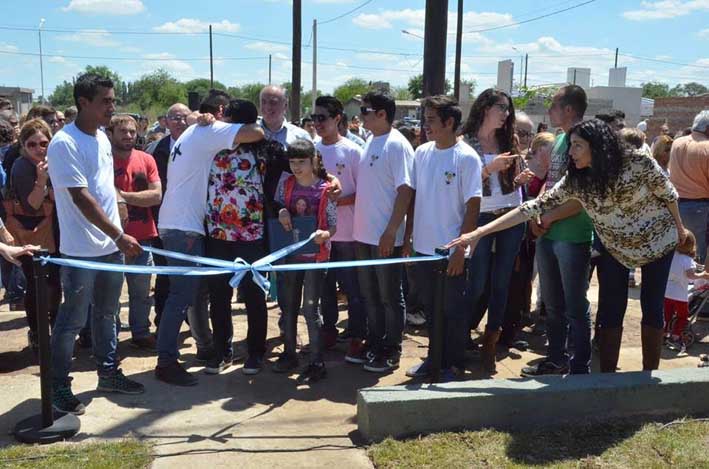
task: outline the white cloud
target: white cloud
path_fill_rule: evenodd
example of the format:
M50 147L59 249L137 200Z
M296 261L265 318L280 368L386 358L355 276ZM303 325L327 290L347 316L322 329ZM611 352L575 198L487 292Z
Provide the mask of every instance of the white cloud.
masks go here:
M709 38L709 28L705 29L704 29L698 32L697 31L697 36L701 38Z
M152 70L158 68L162 68L179 76L180 79L184 79L186 75L190 76L195 72L189 63L176 59L174 55L166 52L161 53L156 53L144 54L142 57L147 60L143 64L143 68Z
M419 31L423 31L425 24L425 9L405 9L401 10L387 10L372 14L364 13L355 16L352 21L355 25L367 29L388 29L393 28L395 23L419 34ZM512 22L513 18L511 14L491 12L477 12L472 11L464 13L463 20L464 30L477 29L508 24ZM448 19L448 33L455 33L457 17L457 13L449 12Z
M709 11L709 0L660 0L656 1L641 1L642 9L632 10L623 12L623 17L629 20L636 21L648 21L662 19L669 19L688 15L696 11Z
M122 44L115 40L108 31L99 29L94 30L86 30L71 34L57 36L59 40L86 44L96 47L116 47Z
M0 51L5 52L18 52L19 50L17 46L3 42L0 42Z
M153 28L153 30L158 32L179 33L193 33L206 32L209 30L209 26L211 23L213 31L224 32L238 32L241 26L237 23L232 23L226 19L219 22L211 22L190 18L183 18L173 22L168 22Z
M67 61L65 57L61 56L52 56L47 60L51 63L54 63L63 64L67 63Z
M118 15L125 16L138 14L145 11L145 7L142 0L123 0L119 1L111 0L70 0L69 4L61 9L66 12L75 12L84 14L101 15L109 15L113 16Z
M286 52L291 50L290 46L282 44L277 44L259 41L255 41L257 42L252 42L243 46L246 49L258 51L267 53Z

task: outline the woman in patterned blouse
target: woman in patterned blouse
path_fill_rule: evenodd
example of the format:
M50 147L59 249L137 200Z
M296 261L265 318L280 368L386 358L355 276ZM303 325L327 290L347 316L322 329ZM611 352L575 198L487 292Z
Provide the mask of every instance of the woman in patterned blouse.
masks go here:
M654 160L640 152L624 148L616 135L608 125L597 119L580 122L570 129L569 165L567 173L553 188L537 199L526 203L493 222L453 240L448 246L470 245L473 250L482 237L532 219L542 226L547 227L557 220L558 207L570 201L581 204L593 221L597 233L605 249L598 261L600 345L601 371L615 372L622 333L622 323L627 305L628 273L630 268L641 267L643 281L641 289L643 370L658 369L663 331L663 297L675 245L686 237L677 204L677 192Z

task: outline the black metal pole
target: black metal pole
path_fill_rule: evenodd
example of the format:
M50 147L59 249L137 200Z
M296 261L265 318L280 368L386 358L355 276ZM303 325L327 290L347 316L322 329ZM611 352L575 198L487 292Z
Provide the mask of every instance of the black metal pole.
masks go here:
M462 40L463 30L462 32L463 22L463 18L464 0L458 0L457 24L456 39L455 65L454 82L454 96L460 103L461 68Z
M302 4L301 0L293 0L293 29L292 72L290 106L290 117L291 121L296 121L300 119L300 102L301 80L301 46L302 36L301 19Z
M76 416L59 412L53 410L52 403L53 398L52 381L48 291L49 265L43 265L41 258L49 255L48 250L38 250L32 260L33 281L35 282L35 293L39 355L41 398L41 415L32 416L18 423L15 428L14 434L18 441L25 443L35 443L46 444L64 440L75 435L80 430L80 421Z
M447 258L435 261L434 274L435 279L434 292L434 305L432 331L431 329L429 338L431 351L431 382L436 383L440 381L440 377L442 365L443 355L444 325L444 294L448 261Z
M210 88L214 88L213 81L213 51L212 30L212 26L210 23L209 28L209 39L210 61Z
M426 0L425 27L424 52L423 77L423 97L441 94L444 94L445 84L445 75L447 30L448 0Z
M525 54L524 74L524 87L526 90L527 86L527 81L528 63L528 54L529 53Z
M614 69L618 67L618 58L619 48L616 48L615 55Z

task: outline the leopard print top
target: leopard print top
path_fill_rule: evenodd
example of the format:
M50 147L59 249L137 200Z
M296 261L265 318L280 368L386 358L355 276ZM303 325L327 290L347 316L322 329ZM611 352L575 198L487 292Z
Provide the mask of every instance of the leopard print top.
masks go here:
M531 219L572 199L578 200L592 219L597 233L607 251L626 267L631 268L645 265L660 258L675 248L678 242L678 235L674 219L668 208L667 204L678 200L678 194L674 187L654 159L642 152L636 151L626 156L617 181L607 192L603 199L594 193L576 191L567 184L565 176L551 189L535 200L524 203L519 209Z

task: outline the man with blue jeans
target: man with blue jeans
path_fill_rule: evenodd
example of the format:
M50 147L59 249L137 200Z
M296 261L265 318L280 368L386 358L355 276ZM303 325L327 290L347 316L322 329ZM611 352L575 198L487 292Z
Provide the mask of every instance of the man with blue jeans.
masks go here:
M214 156L222 150L232 148L241 143L248 143L263 139L263 130L254 124L247 125L233 124L218 121L207 125L193 125L184 131L172 148L167 176L168 184L159 214L159 234L166 250L202 257L205 252L205 231L204 226L207 204L209 174ZM156 378L172 385L189 386L197 384L197 378L186 371L178 361L179 353L177 341L181 325L190 306L194 306L199 315L196 319L201 322L208 320L207 311L196 298L205 292L205 285L199 277L185 276L171 276L170 289L158 331L158 361L155 371ZM212 90L200 107L200 112L213 114L216 119L222 119L224 110L231 100L227 93ZM189 264L184 261L168 258L168 265L175 266ZM190 324L194 331L195 325L190 317Z
M137 240L121 230L113 178L113 164L110 142L99 126L108 126L116 105L112 80L91 74L79 76L74 86L74 95L79 112L75 121L55 134L47 150L50 179L53 185L60 228L60 252L64 258L122 265L124 253L128 258L138 256L142 250ZM123 278L123 273L63 267L61 273L64 301L59 309L51 340L53 385L53 405L58 411L83 414L86 408L72 393L69 374L76 336L87 320L89 305L93 304L92 332L94 344L94 351L99 379L97 390L130 394L144 393L143 385L125 377L118 367L116 352L116 317Z
M572 208L567 203L549 213L550 220L557 220L546 233L535 223L530 223L531 230L539 237L537 244L537 258L542 297L547 313L546 319L548 343L547 357L539 364L523 368L522 376L535 376L547 374L584 374L590 372L591 352L591 333L590 304L587 298L589 278L591 244L593 236L593 225L585 211ZM567 85L559 90L553 98L549 114L552 126L562 128L565 133L558 136L554 145L545 190L550 189L565 174L568 162L568 138L566 134L573 125L582 120L587 107L587 98L583 89L575 85ZM574 345L571 356L567 349L567 341Z

